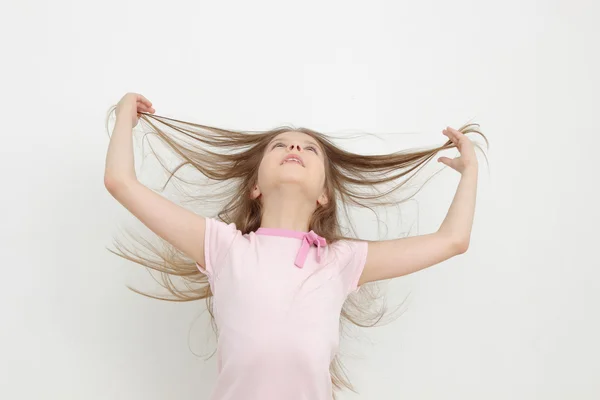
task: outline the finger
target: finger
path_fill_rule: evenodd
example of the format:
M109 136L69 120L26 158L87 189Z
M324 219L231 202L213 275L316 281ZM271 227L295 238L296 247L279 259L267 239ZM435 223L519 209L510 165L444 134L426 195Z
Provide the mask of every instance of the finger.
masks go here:
M456 144L456 147L460 149L463 145L466 140L468 140L466 136L461 132L457 130L450 128L450 130L451 134L454 139L454 143Z
M146 106L145 104L140 104L142 103L138 104L138 110L143 110L141 111L153 113L155 112L155 110L154 108L150 106Z
M448 130L444 130L443 133L445 135L449 138L450 141L456 145L457 145L457 140L453 134Z
M145 104L150 107L152 106L152 104L147 98L142 95L138 95L140 96L139 100L144 104Z
M143 95L139 94L138 95L138 101L144 103L142 104L146 104L149 108L150 106L151 108L152 104L147 98L146 99Z
M152 106L147 104L143 102L137 102L137 107L138 109L142 109L149 110L154 108Z
M458 131L448 126L446 129L454 139L456 141L460 140L459 139L459 137L457 133L459 133Z
M458 135L465 135L459 130L455 129L451 127L448 127L449 130Z
M452 132L453 135L457 140L458 141L462 140L467 137L460 131L450 127L447 128Z
M446 157L439 157L437 161L449 166L450 166L452 160L450 158Z

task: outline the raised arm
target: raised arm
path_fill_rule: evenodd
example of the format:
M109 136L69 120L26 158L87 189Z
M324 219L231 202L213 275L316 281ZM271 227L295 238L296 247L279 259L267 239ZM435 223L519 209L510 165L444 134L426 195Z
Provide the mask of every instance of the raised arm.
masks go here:
M455 195L446 217L437 232L423 235L384 241L369 241L366 263L359 281L359 285L368 282L399 277L432 266L452 257L467 251L469 244L475 208L478 173L478 165L472 142L461 132L448 127L444 132L458 148L461 155L453 160L442 156L437 160L447 165L461 173L461 178Z
M135 173L132 138L132 129L138 122L137 112L144 112L155 113L152 104L144 97L135 93L127 93L121 100L117 106L117 120L111 137L107 154L104 181L105 186L111 195L152 231L201 265L205 266L204 248L205 218L176 204L145 186L139 182Z

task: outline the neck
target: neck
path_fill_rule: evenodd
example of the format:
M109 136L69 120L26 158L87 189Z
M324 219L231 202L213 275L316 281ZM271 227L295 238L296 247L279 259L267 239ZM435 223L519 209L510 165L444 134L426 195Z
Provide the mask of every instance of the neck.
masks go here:
M263 212L261 220L261 228L269 228L284 229L305 232L309 232L309 221L316 208L316 201L314 206L303 197L295 193L293 194L272 196L268 198L263 198Z

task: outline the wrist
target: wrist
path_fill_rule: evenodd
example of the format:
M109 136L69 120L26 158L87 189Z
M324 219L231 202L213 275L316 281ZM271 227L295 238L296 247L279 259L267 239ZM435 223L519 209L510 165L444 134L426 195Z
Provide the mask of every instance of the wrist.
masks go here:
M465 176L469 176L474 175L472 176L477 176L478 172L478 166L475 164L468 166L463 170L462 175Z
M128 127L133 128L133 122L131 118L131 116L126 113L124 114L117 114L116 116L115 125L124 126L124 125Z

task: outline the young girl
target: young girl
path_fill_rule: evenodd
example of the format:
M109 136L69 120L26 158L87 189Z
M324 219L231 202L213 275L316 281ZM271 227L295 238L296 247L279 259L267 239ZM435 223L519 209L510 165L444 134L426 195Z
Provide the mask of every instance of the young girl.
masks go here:
M338 388L351 387L342 377L337 360L340 317L353 321L347 308L354 293L366 283L398 277L423 269L465 252L468 248L475 205L478 165L473 143L463 134L478 131L467 126L457 130L448 127L441 132L449 139L443 146L429 150L366 156L347 152L336 147L327 136L311 130L284 127L257 134L225 130L198 125L156 116L151 102L137 93L127 93L114 107L117 118L107 153L104 183L108 191L146 226L172 247L168 252L151 248L161 259L156 261L120 252L115 254L162 272L168 281L165 285L180 301L207 299L209 311L218 331L217 362L219 375L210 399L251 400L255 399L330 400ZM371 188L397 179L415 170L434 157L436 152L456 146L461 154L456 158L439 157L438 161L458 171L462 176L447 216L436 232L419 236L380 241L366 241L342 236L338 212L341 206L350 202L360 206L383 196L360 193L359 188ZM233 181L235 186L227 194L228 202L216 217L204 217L179 206L141 184L136 178L132 145L132 131L141 117L183 160L183 165L190 165L214 181ZM178 141L158 128L159 122L183 135ZM172 275L184 280L186 290L177 289L169 279ZM187 146L182 143L183 138L192 142ZM235 152L220 152L216 150L239 150Z

